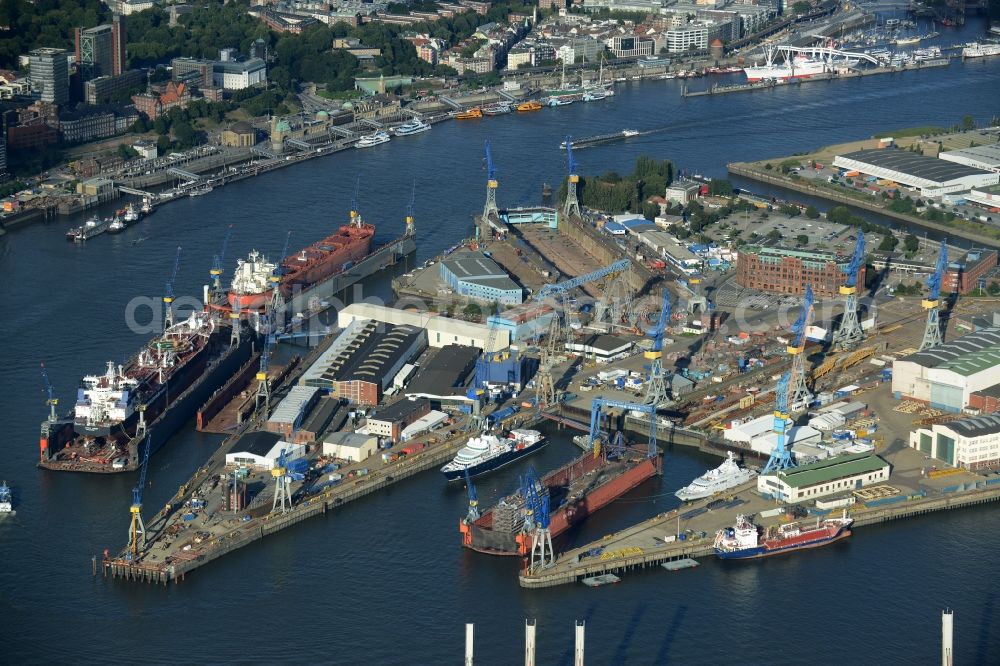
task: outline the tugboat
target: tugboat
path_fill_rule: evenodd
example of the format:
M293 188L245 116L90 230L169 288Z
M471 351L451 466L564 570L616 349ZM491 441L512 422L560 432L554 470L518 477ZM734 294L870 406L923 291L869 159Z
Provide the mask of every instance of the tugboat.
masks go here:
M454 459L440 469L449 481L461 480L467 469L470 476L477 476L502 467L543 447L545 443L543 435L535 430L511 430L507 437L502 439L490 434L485 434L469 439L465 447L459 450Z
M718 531L714 546L716 555L721 559L752 559L770 556L798 550L821 547L850 536L853 519L846 518L846 510L841 518L818 519L814 527L805 527L797 523L790 523L771 528L762 534L762 529L751 521L747 516L739 515L734 526Z

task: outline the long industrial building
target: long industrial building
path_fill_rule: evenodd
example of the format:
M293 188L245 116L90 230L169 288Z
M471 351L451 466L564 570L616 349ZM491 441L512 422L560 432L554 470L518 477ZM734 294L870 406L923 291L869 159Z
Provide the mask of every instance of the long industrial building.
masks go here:
M1000 173L983 170L954 162L896 149L857 151L836 156L833 162L834 166L891 181L920 190L922 197L940 197L946 194L967 191L974 188L1000 183Z
M423 351L426 346L426 334L423 329L407 325L386 324L372 320L357 320L348 325L327 350L321 354L313 364L303 375L301 384L326 390L334 397L343 399L353 404L373 406L378 404L384 391L405 363Z
M427 330L427 343L429 347L439 348L454 344L474 347L486 351L501 351L509 346L512 340L507 330L496 330L491 350L485 349L490 337L490 326L450 318L426 311L406 310L368 303L354 303L338 311L338 327L344 329L355 321L375 321L388 324L413 326Z
M935 408L959 413L970 405L970 395L1000 384L1000 327L991 327L958 338L950 342L915 353L893 362L892 390L898 399L910 399L925 403Z
M811 285L815 294L820 297L831 297L839 294L839 287L846 283L846 270L850 262L850 258L827 252L797 250L773 247L745 246L739 249L737 260L737 283L741 286L771 293L798 295L804 294L806 285ZM859 271L858 284L864 284L864 266Z
M938 155L940 159L982 170L1000 173L1000 142L988 145L976 146L964 149L943 152Z
M910 434L910 446L929 456L955 466L975 470L997 466L1000 462L1000 415L994 414L932 425L928 428L919 428Z

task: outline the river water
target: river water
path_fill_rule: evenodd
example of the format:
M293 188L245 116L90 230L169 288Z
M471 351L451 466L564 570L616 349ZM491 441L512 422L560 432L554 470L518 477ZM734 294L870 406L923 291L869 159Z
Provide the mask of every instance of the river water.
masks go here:
M756 664L931 663L939 651L939 610L955 607L957 663L1000 663L1000 634L994 554L1000 546L1000 515L994 506L942 514L860 531L849 542L805 555L749 564L705 562L697 571L632 573L617 586L593 590L580 585L526 592L516 584L517 561L475 555L460 548L456 524L467 508L464 493L431 472L223 558L168 589L91 578L91 557L125 543L133 474L106 478L46 473L36 469L38 426L46 411L39 363L45 361L64 410L81 375L101 371L106 360L124 361L149 335L131 332L124 312L131 299L160 297L177 245L183 248L176 293L198 296L229 223L235 226L225 267L254 247L277 254L290 228L293 248L312 242L346 219L356 174L361 175L360 209L386 239L401 232L411 185L415 181L419 260L433 255L465 235L484 196L483 140L492 138L502 205L538 202L543 181L556 185L566 172L558 144L566 134L584 136L627 128L666 130L630 142L577 151L581 173L628 172L641 153L672 160L686 170L724 177L726 162L786 155L911 125L952 125L968 114L985 123L997 110L1000 58L948 68L742 94L682 100L678 81L623 84L614 99L531 114L440 124L431 132L308 162L172 204L122 235L100 237L79 248L63 240L64 231L79 219L34 226L0 237L0 340L0 385L4 389L1 474L15 489L17 517L0 522L0 637L9 663L276 662L354 664L449 664L462 659L463 623L476 622L478 664L514 664L521 659L524 617L538 618L539 664L571 664L574 619L587 619L589 664ZM676 506L672 492L718 461L686 450L668 451L664 477L648 482L591 519L558 547L585 542ZM204 460L221 438L187 429L152 459L144 502L151 515ZM509 489L527 463L548 470L577 454L565 435L553 432L553 445L527 461L484 479L478 486L484 506ZM982 27L978 22L960 30L942 28L944 43L970 41ZM373 291L385 294L385 279Z

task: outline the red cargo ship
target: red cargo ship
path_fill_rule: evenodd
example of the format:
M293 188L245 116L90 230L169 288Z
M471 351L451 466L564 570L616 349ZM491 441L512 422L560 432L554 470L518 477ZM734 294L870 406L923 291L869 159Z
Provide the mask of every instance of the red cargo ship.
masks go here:
M798 550L821 547L850 536L853 519L846 517L846 513L840 518L817 519L815 526L806 526L796 523L788 523L762 532L761 528L744 515L738 516L734 526L720 531L716 534L715 553L720 559L750 559L770 556Z
M589 452L541 478L542 492L548 492L550 506L557 507L551 511L549 529L554 538L661 471L661 455L652 458L627 452L625 459L613 460ZM463 546L484 554L515 556L525 556L531 551L531 535L523 531L524 515L524 501L519 492L503 499L473 522L462 520L459 527Z
M305 290L337 273L347 270L358 260L369 254L375 231L374 225L363 222L359 214L352 211L350 224L343 225L337 232L283 259L279 266L267 261L256 251L251 252L246 260L239 259L228 297L229 305L245 311L259 309L272 298L273 283L272 276L276 276L282 296L288 299L296 288Z

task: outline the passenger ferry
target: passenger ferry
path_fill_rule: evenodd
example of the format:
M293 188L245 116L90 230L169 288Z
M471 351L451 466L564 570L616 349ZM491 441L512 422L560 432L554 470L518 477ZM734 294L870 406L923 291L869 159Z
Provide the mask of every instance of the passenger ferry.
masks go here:
M394 130L393 133L398 137L429 131L431 129L431 125L416 118L407 122Z
M390 141L391 137L387 132L379 130L372 134L362 136L356 145L356 148L367 148L382 144Z

